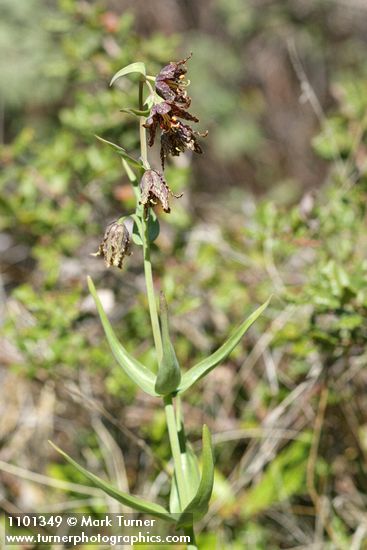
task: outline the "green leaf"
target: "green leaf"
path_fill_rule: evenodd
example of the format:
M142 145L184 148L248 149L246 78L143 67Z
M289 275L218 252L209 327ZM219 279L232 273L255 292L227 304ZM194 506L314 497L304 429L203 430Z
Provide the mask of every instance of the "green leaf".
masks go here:
M113 76L111 80L110 85L111 86L120 78L124 76L128 75L132 73L139 73L145 77L146 75L146 71L145 64L141 62L136 62L131 64L130 64L120 70Z
M105 493L119 502L125 505L129 506L135 510L146 513L155 517L158 517L165 520L174 522L175 520L168 512L166 509L159 505L145 500L139 497L128 494L117 489L107 482L90 472L75 461L63 451L50 441L49 442L53 448L60 454L73 466L91 482L93 486L100 488Z
M266 308L269 305L270 297L266 302L254 311L246 321L245 321L236 329L225 343L209 357L203 360L183 374L180 386L179 387L177 393L181 394L191 387L196 382L204 376L208 374L212 369L227 358L227 357L237 345L246 332Z
M136 223L134 222L132 234L132 239L135 244L139 246L143 246L143 242L140 235L139 229Z
M141 163L129 155L128 154L123 148L118 145L111 142L97 135L95 135L96 138L103 143L108 145L112 148L126 161L133 166L142 170L143 170L143 167Z
M347 120L343 117L338 115L330 118L324 122L322 132L312 139L312 144L319 156L327 160L333 160L339 156L344 157L348 155L353 149L353 134L347 130ZM329 139L332 134L333 138Z
M142 237L143 231L142 221L138 214L132 214L131 217L134 221L132 233L132 239L137 246L142 246L144 245ZM138 201L138 196L137 199Z
M154 388L156 378L154 374L127 352L125 348L120 343L115 335L98 296L94 285L92 279L88 276L88 287L94 299L107 339L116 360L130 378L143 390L151 396L158 396Z
M302 441L295 441L283 450L273 459L256 484L246 491L241 498L237 498L235 505L236 510L240 510L241 517L248 519L282 502L289 500L292 496L305 494L306 490L306 466L310 451L311 435L304 432Z
M159 235L160 231L160 226L158 218L155 212L151 211L147 222L148 226L148 234L149 242L152 243L156 240Z
M202 472L200 482L195 496L183 511L178 520L178 527L186 524L188 514L193 514L193 518L195 522L200 520L206 513L208 509L209 503L212 493L214 481L214 461L212 448L211 437L208 427L204 424L202 437L203 441L202 462Z
M332 295L336 297L342 297L346 290L352 291L350 278L348 274L341 265L340 265L333 260L330 260L321 271L322 275L326 276L329 282Z
M124 112L130 114L140 117L147 117L149 114L151 109L141 110L133 108L124 108L119 110L121 111L119 112Z
M168 319L168 310L166 301L162 292L160 295L160 312L162 337L163 355L159 367L155 385L156 392L161 395L168 395L174 392L177 388L181 380L181 372L174 349L170 339Z
M148 228L147 232L149 241L149 243L153 243L159 235L160 231L160 224L158 218L154 212L151 212L147 221ZM141 232L134 216L130 216L134 218L134 223L132 235L133 242L139 246L143 246L143 241L141 237Z
M137 184L137 177L130 167L129 165L124 158L121 159L122 165L128 177L129 181L135 185Z
M185 447L184 451L181 451L181 458L183 473L188 493L188 497L191 501L196 494L200 483L200 472L197 458L191 447L187 441L185 441ZM176 477L174 474L172 481L170 496L170 513L180 513L180 505L178 495L178 490Z

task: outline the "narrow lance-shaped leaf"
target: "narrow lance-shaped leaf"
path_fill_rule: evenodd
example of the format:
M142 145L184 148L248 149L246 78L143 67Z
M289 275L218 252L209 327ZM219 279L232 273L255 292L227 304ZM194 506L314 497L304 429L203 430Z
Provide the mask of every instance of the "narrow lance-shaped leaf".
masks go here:
M147 239L151 244L156 240L159 235L160 231L160 225L159 220L156 214L150 210L148 218L145 222L147 225ZM131 216L134 220L134 224L133 228L132 237L134 243L140 246L144 246L144 241L142 237L144 234L144 229L142 225L141 219L138 215L134 214ZM139 202L140 197L137 191L136 195ZM139 204L138 208L141 207Z
M144 244L142 237L144 230L142 225L142 221L138 214L132 214L131 217L134 221L134 223L132 233L132 241L139 246L143 246ZM136 192L137 201L139 201L140 195L139 196L139 191Z
M160 313L161 323L162 339L163 355L159 367L155 387L156 392L162 395L166 395L170 394L176 390L181 380L181 372L173 346L171 342L169 332L167 303L162 292L160 298Z
M187 502L183 502L183 509L193 499L197 492L200 482L200 472L198 460L188 441L185 433L184 422L182 414L182 406L180 398L177 398L176 403L176 416L177 428L180 446L180 455L183 475L187 493ZM170 499L170 504L169 508L171 513L179 513L182 511L181 504L182 495L179 499L176 475L174 473L171 484Z
M88 276L88 287L94 299L107 339L116 360L130 378L143 390L150 395L154 396L158 395L154 388L156 378L154 374L127 352L125 348L119 342L111 326L98 296L94 285L92 279Z
M159 235L160 231L160 227L159 220L157 216L154 211L151 210L147 221L148 226L147 231L147 235L150 243L152 243L156 240Z
M140 116L146 117L149 115L150 111L149 109L143 110L141 110L133 108L124 108L119 110L121 111L119 112L124 112L130 114L140 117L142 117Z
M223 345L211 355L194 366L189 370L183 374L181 382L177 392L178 394L182 394L196 382L204 376L208 374L212 369L227 358L227 357L237 345L246 332L268 306L270 299L270 297L265 303L255 310L246 321L245 321L237 328Z
M136 168L138 168L142 171L144 169L141 163L129 155L123 148L118 145L103 138L97 135L95 135L96 138L103 143L108 145L112 148L127 162Z
M60 454L73 466L91 482L93 486L100 488L105 493L119 502L132 508L135 510L146 513L155 517L158 517L165 520L174 522L175 520L168 512L166 509L159 505L121 491L114 487L110 484L89 471L83 467L63 451L50 441L49 442L53 448Z
M189 493L188 498L190 502L196 494L200 483L200 474L197 457L187 441L185 441L185 448L184 453L181 449L181 459L183 474L187 489ZM178 490L176 476L173 475L170 496L170 504L169 508L171 513L180 513L180 505L178 495Z
M130 167L129 165L124 158L121 159L122 165L128 177L129 181L135 185L137 184L137 177Z
M193 519L195 522L200 520L206 513L208 509L209 503L212 493L214 481L214 461L212 448L211 437L208 427L204 424L202 438L203 442L202 459L202 472L200 482L195 496L183 511L178 521L178 526L185 525L190 519L190 514L193 514Z
M135 62L126 66L120 70L113 76L111 80L110 85L111 86L120 78L124 76L126 76L132 73L140 73L145 78L146 74L146 70L145 65L143 62Z

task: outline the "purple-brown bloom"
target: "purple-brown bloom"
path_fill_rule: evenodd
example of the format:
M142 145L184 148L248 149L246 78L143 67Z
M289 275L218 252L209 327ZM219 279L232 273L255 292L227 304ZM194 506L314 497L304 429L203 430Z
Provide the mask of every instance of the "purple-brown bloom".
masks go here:
M192 54L188 57L177 62L171 62L163 68L156 77L155 84L157 94L164 99L179 104L184 108L188 108L191 102L191 98L187 94L186 88L188 83L185 79L185 75L187 71L186 62L191 58Z
M149 207L152 207L160 203L165 213L170 213L169 199L169 195L172 195L178 198L182 196L182 194L178 195L173 194L168 185L162 173L155 170L150 169L145 171L140 183L140 187L141 195L140 202L144 207L144 214L145 218Z
M165 159L168 155L177 156L186 149L188 149L194 152L201 154L202 150L197 140L197 136L205 137L208 132L202 133L194 131L189 125L185 124L180 121L176 121L175 125L172 125L169 131L162 132L161 139L161 148L160 152L162 167L164 167Z
M154 143L155 137L158 126L162 132L169 132L171 128L177 125L177 118L181 118L189 121L198 122L197 118L174 103L167 101L165 101L154 106L151 110L151 112L144 125L149 131L149 138L148 142L151 147Z
M131 245L130 234L123 222L114 222L108 226L105 232L103 240L94 256L103 256L106 266L109 267L114 266L122 269L123 261L126 256L131 255L130 247Z
M186 62L191 56L180 61L170 63L162 69L156 78L156 89L157 93L164 101L153 106L149 116L144 125L149 131L149 136L148 140L149 146L153 146L158 128L161 132L161 143L160 154L162 167L164 170L165 160L168 155L177 156L186 149L190 150L197 153L203 153L197 139L198 136L205 137L207 133L201 134L193 130L189 124L183 123L180 119L193 122L198 122L198 118L190 114L186 109L190 106L191 100L188 96L186 90L188 83L184 79L186 72Z

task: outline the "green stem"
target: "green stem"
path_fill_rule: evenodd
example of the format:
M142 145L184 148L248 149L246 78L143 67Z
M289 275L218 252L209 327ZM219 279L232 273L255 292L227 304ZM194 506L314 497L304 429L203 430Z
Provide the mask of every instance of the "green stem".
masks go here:
M164 396L164 401L166 418L172 454L174 462L175 474L177 485L181 512L188 503L188 498L187 489L185 481L181 458L181 454L179 440L177 430L177 423L173 403L172 396Z
M148 234L148 225L144 217L143 210L141 210L142 216L143 235L141 235L144 246L144 268L148 302L154 342L157 355L158 364L160 363L163 355L162 339L160 330L157 306L154 290L152 267L150 259L150 244ZM150 169L147 153L146 129L143 125L146 119L142 116L139 121L141 156L142 162L145 168ZM144 81L139 81L139 109L143 111L144 103L144 98L143 94L144 88Z
M165 411L172 455L173 456L175 476L177 483L179 504L182 511L188 503L189 498L184 476L178 432L182 421L182 418L179 405L177 421L173 404L172 396L165 396L164 401ZM155 296L151 261L150 260L150 243L148 233L148 224L144 217L143 211L141 216L143 232L141 236L143 241L144 257L144 267L146 287L153 335L158 362L161 362L163 354L162 338L160 328L156 300ZM141 115L139 127L140 135L141 157L142 162L145 169L150 169L147 153L146 129L144 125L146 118ZM185 533L191 536L191 544L187 545L188 550L197 550L193 525L185 529ZM143 95L144 85L144 81L139 81L139 109L144 110L144 99Z
M178 394L176 397L175 404L176 402L176 409L177 427L178 431L179 431L183 429L183 416L181 398Z
M143 228L144 234L143 238L144 248L144 267L146 287L152 328L155 347L156 350L158 363L162 362L163 352L162 340L159 322L156 299L155 296L151 261L150 260L150 246L148 234L148 223L143 219Z
M183 440L186 449L186 437L184 427L184 421L182 408L181 397L177 396L175 400L176 404L176 420L177 430L180 435L181 444ZM195 537L194 526L192 525L185 528L184 531L185 535L189 535L191 539L191 544L187 544L187 550L197 550L198 548Z

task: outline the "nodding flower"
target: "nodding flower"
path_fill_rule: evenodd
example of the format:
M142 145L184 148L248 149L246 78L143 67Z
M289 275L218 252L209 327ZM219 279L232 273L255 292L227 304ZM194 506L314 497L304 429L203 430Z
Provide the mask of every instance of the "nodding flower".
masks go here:
M168 132L178 124L177 118L181 118L189 121L198 122L198 118L192 115L191 114L175 104L168 101L164 101L152 107L150 114L144 125L149 131L149 138L148 142L151 147L154 143L157 129L160 128L162 132Z
M118 221L110 224L106 229L102 242L99 246L98 251L91 255L96 256L103 256L105 263L108 268L112 266L122 269L124 257L131 255L130 246L131 248L131 243L130 234L127 228L123 222Z
M180 104L183 108L188 108L191 103L191 99L187 94L186 88L189 84L189 82L185 80L185 75L187 71L186 62L191 58L192 54L191 53L188 57L177 62L171 62L160 70L155 81L155 86L157 94L164 99L170 101Z
M183 194L176 195L172 193L162 173L152 169L145 171L140 183L140 187L141 195L140 202L144 207L144 217L146 218L148 209L160 203L165 213L170 213L169 198L170 195L180 198Z
M197 136L206 137L207 132L203 133L195 132L190 126L179 121L174 124L169 131L162 132L161 137L161 148L160 152L162 167L164 167L165 161L168 155L177 156L186 149L190 150L201 155L202 150L197 140Z
M160 153L162 168L164 170L165 160L168 155L177 156L186 149L201 154L202 150L197 140L198 136L205 137L208 132L200 133L193 130L189 124L183 123L180 119L192 122L199 122L198 118L188 112L187 109L191 103L191 99L187 96L186 87L189 84L183 79L187 71L185 63L191 56L175 63L173 62L163 68L156 78L156 88L157 94L165 100L153 106L147 119L144 125L149 131L149 136L148 143L151 147L154 143L158 127L161 132L161 144Z
M155 140L157 129L160 128L161 132L161 155L162 167L164 167L164 160L170 150L172 155L176 156L187 148L195 151L201 153L201 148L197 145L194 149L188 145L191 140L179 139L185 133L191 133L196 142L195 133L188 125L184 125L178 118L194 122L198 122L197 118L173 103L165 101L156 105L152 108L151 112L144 125L149 131L149 137L148 142L149 146L153 145ZM178 147L167 147L166 143L179 143Z

